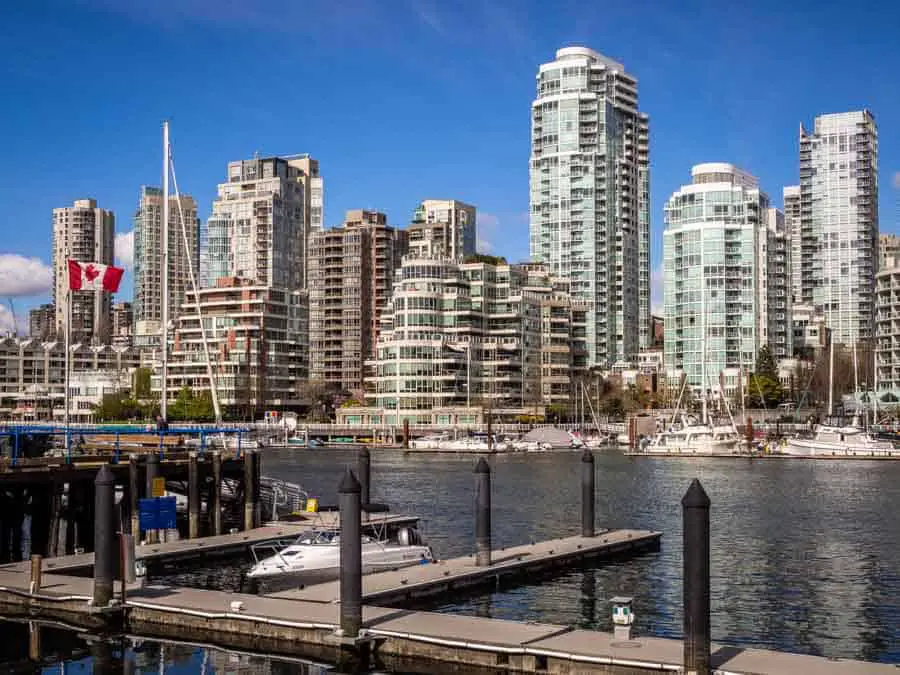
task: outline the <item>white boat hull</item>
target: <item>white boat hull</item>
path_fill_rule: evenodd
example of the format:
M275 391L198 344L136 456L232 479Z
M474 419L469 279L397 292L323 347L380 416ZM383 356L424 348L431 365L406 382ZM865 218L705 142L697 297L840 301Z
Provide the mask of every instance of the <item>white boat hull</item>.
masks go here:
M303 558L298 562L292 562L278 554L261 561L247 574L248 578L258 579L289 578L293 582L309 585L331 581L339 579L340 565L339 545L333 555L325 556L317 560ZM431 562L433 558L430 548L424 545L406 546L383 546L379 544L364 544L362 554L362 568L363 574L392 570Z
M856 444L825 442L814 439L793 438L786 441L780 450L780 454L799 457L817 457L828 458L841 457L848 458L861 457L900 458L900 450L894 448L892 444L878 441L871 440L866 443Z

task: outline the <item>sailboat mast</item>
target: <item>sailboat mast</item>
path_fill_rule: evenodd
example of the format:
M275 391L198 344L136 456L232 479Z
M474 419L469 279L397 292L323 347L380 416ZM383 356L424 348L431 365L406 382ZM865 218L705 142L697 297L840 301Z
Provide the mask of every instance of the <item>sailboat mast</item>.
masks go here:
M828 396L828 413L829 417L834 416L833 397L833 388L834 390L833 382L834 360L834 344L832 331L829 329L828 338L829 336L829 373Z
M706 280L702 273L702 266L700 275L701 285L701 291L700 295L701 301L701 374L702 386L701 390L702 414L702 424L708 424L707 395L706 347L707 345L705 301L707 289ZM704 232L702 228L700 230L700 255L701 267L705 262L704 252Z
M162 299L160 336L161 340L161 393L160 412L162 420L167 421L168 377L168 346L167 342L169 315L169 259L169 155L170 151L169 142L169 128L168 121L163 122L163 160L162 183L161 249L161 277Z

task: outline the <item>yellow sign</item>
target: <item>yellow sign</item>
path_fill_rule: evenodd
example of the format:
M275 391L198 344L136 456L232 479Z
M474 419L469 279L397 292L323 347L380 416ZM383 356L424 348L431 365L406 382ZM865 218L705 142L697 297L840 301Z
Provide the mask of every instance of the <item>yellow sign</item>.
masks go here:
M154 477L152 483L152 497L164 497L166 490L166 483L165 478L161 477Z
M318 502L317 498L309 498L306 502L306 512L311 513L316 513L318 510Z

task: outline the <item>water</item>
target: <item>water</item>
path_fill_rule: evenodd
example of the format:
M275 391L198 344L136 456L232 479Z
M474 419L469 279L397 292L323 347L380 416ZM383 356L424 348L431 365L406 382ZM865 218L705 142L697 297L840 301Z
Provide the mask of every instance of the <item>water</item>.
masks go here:
M438 611L611 630L609 599L616 595L634 595L637 633L676 638L681 636L681 498L692 478L699 476L712 501L712 633L715 640L739 646L754 646L818 655L900 663L900 529L895 518L900 502L900 462L630 458L607 452L596 456L598 526L652 529L663 532L661 551L611 563L599 563L527 586L508 587L484 594L459 596L425 608ZM390 451L372 452L372 501L389 503L394 512L420 515L425 536L439 558L463 555L474 550L472 457L408 454ZM494 547L577 534L580 528L580 455L576 452L499 456L492 458ZM337 504L337 486L345 466L356 467L355 452L294 450L265 451L262 472L301 484L323 504ZM153 576L155 579L237 591L248 562L235 563ZM194 659L216 654L197 647L191 653Z

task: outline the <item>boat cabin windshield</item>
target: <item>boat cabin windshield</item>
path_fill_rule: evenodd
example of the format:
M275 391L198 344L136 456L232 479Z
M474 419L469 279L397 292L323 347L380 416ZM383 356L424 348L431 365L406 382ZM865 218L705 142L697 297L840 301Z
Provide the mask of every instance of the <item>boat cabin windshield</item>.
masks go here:
M340 535L338 531L321 530L303 534L297 540L294 544L301 545L337 545L340 541ZM375 540L366 535L361 535L362 543L369 543Z

